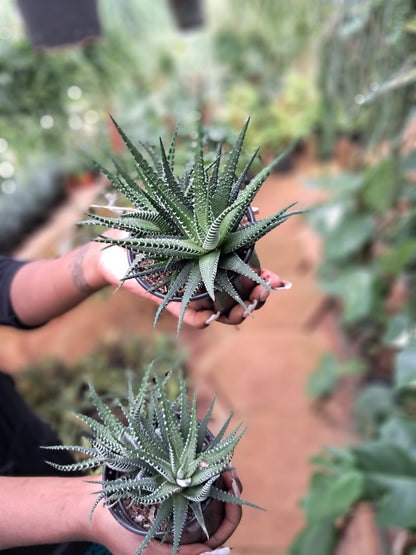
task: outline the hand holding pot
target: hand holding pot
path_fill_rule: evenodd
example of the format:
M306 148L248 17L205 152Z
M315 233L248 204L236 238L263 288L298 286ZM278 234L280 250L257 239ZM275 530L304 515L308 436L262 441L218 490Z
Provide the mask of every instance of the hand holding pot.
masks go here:
M223 324L234 325L241 324L252 311L261 308L271 293L261 285L257 285L251 292L248 299L244 299L247 307L246 311L240 304L236 305L225 315L215 311L209 298L204 306L202 302L198 306L190 304L186 310L183 322L193 327L204 328L215 320ZM101 250L99 261L99 267L102 274L107 283L119 286L121 280L126 273L129 267L125 249L117 246L103 248L99 246ZM129 279L124 281L122 288L142 297L147 298L160 305L163 300L146 291L135 279ZM290 282L284 281L276 274L263 268L260 275L273 289L287 289L291 286ZM178 318L182 304L176 302L170 302L165 309ZM104 235L114 238L121 238L129 234L115 229L107 231Z
M113 555L132 555L144 539L126 530L115 520L107 508L99 506L94 513L90 535L94 541L106 546ZM215 555L216 551L233 533L241 520L242 510L240 504L226 503L224 520L215 534L204 544L194 544L182 545L179 549L179 555L201 555L207 553ZM172 546L168 544L163 544L153 539L143 553L147 555L172 555ZM241 491L241 485L233 470L222 475L230 493L234 495L239 495ZM228 548L222 548L217 552L222 555L228 553Z

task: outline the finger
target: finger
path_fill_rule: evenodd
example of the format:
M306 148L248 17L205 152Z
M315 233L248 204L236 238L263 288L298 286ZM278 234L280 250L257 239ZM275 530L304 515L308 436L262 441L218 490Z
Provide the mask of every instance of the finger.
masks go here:
M236 503L225 503L225 516L223 521L218 529L211 537L207 543L211 547L218 547L228 540L228 539L234 532L241 520L242 514L242 506ZM236 475L231 472L229 473L223 474L224 481L229 493L239 498L241 494L241 484Z

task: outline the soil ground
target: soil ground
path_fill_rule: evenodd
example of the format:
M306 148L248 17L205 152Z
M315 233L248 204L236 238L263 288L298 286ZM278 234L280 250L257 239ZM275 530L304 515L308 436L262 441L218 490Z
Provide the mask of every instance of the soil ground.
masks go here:
M234 555L280 555L286 553L289 545L303 524L299 501L306 491L311 470L309 459L326 444L343 444L351 438L348 422L348 392L329 406L330 418L324 418L312 405L305 393L305 381L325 352L340 349L335 322L328 316L312 329L308 325L324 300L314 273L321 253L319 242L302 217L296 216L258 242L257 250L263 265L293 283L292 289L273 293L264 307L238 327L230 327L215 323L205 330L194 330L184 326L178 339L189 351L189 370L199 394L199 406L201 411L215 392L217 397L212 428L217 429L232 409L234 425L242 420L248 428L235 453L234 462L244 487L243 497L265 508L267 512L246 508L240 526L228 543ZM12 373L45 356L57 356L72 362L92 349L99 340L117 338L127 331L149 336L153 333L154 304L134 297L121 290L115 295L108 290L95 295L80 306L43 327L29 332L0 327L0 367ZM26 242L16 255L19 259L52 256L71 248L74 236L73 225L96 195L98 186L74 192L46 227ZM270 176L255 199L262 218L291 202L299 201L299 208L309 208L316 200L316 191L307 184L318 169L313 163L303 163L290 173ZM167 312L160 320L159 331L175 333L176 322ZM370 555L371 549L363 544L349 553Z

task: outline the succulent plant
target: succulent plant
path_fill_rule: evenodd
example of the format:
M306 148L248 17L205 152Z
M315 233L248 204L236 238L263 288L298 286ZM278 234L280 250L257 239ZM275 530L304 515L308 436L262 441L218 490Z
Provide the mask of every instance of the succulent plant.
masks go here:
M173 554L177 554L182 534L190 515L194 516L207 537L208 534L203 515L204 502L210 498L224 502L238 503L260 508L220 489L217 485L221 473L229 469L234 449L245 431L240 423L228 436L225 432L231 418L231 414L215 438L207 428L215 400L202 420L198 420L196 414L196 393L190 403L185 380L181 373L179 377L179 393L173 401L169 399L167 386L171 371L163 381L149 365L137 394L135 392L130 374L127 402L118 404L125 421L118 418L101 399L90 383L90 392L99 416L97 420L84 415L76 415L92 429L88 438L90 446L53 446L47 448L57 450L70 449L89 457L69 465L50 464L63 471L84 471L105 465L115 472L116 479L95 481L100 487L91 510L91 518L96 507L101 501L112 510L117 501L126 499L129 505L136 503L157 506L156 514L144 540L135 555L139 555L157 533L165 540L170 534L173 545Z
M79 223L101 225L130 232L125 238L117 239L101 235L95 240L110 244L121 245L134 254L129 270L123 279L160 275L159 280L152 290L165 285L167 290L155 316L155 325L166 304L180 296L182 301L178 325L179 332L186 307L196 293L204 289L214 301L217 292L224 292L246 308L242 299L229 276L243 276L271 290L270 286L243 259L243 253L263 236L298 212L288 212L293 204L262 220L250 222L244 219L252 200L267 177L285 154L279 156L246 184L246 178L259 149L252 156L237 179L236 172L249 120L245 124L230 152L225 164L221 163L224 154L219 144L214 162L209 165L204 162L203 127L199 126L194 156L181 178L177 178L174 173L176 130L167 153L161 139L159 159L153 150L143 145L143 153L136 147L114 120L116 127L134 160L139 183L115 162L116 173L111 172L99 165L104 174L110 179L114 187L129 199L135 209L113 218L88 214L90 219Z

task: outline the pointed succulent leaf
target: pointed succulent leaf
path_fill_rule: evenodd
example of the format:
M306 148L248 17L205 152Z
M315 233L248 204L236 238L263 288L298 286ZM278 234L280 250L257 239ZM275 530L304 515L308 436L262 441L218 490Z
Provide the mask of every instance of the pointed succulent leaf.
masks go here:
M167 396L166 389L161 385L160 378L155 374L156 383L161 404L162 418L159 422L161 429L161 431L166 433L166 437L172 447L176 461L178 460L184 448L184 441L180 432L179 420L172 409L171 403Z
M214 214L218 215L229 205L232 188L235 179L235 175L244 139L249 122L248 118L234 145L230 154L226 165L222 172L212 200L212 206Z
M137 217L119 218L106 217L92 214L86 214L91 219L79 222L81 224L99 225L111 228L116 228L124 231L136 233L157 232L161 231L160 227L155 223L151 222L147 219L141 219ZM155 218L157 222L157 214Z
M204 241L202 245L204 249L209 250L217 248L221 243L226 236L225 234L227 227L230 227L228 223L229 220L234 221L233 215L238 209L240 207L232 205L226 208L211 224L206 234Z
M241 221L248 207L264 182L278 164L287 154L290 150L290 148L279 155L266 167L261 170L247 185L240 193L235 202L240 206L240 213L236 219L237 222Z
M179 128L179 124L177 124L173 135L171 141L168 152L168 157L167 155L168 162L172 172L174 171L175 159L176 150L175 149L176 139L178 134Z
M192 265L191 271L189 275L189 278L184 291L181 303L180 312L178 319L177 334L179 334L180 329L185 313L187 307L193 296L198 289L202 282L202 278L200 269L198 261L194 261Z
M219 171L220 163L222 156L222 143L220 143L217 148L217 153L216 158L212 166L211 171L208 182L210 198L214 196L218 183ZM212 207L210 202L210 207L212 212ZM213 213L211 215L213 218Z
M199 259L199 269L201 277L206 289L212 300L215 300L215 293L214 289L215 277L217 273L217 269L220 256L221 252L218 250L213 250L205 255Z
M195 471L192 477L192 487L198 487L204 484L209 480L214 481L220 474L220 473L226 470L231 460L232 453L227 457L222 459L218 462L214 464L210 464Z
M223 253L228 253L255 244L258 240L285 221L291 216L302 213L299 211L287 213L285 212L293 206L292 204L275 214L269 217L249 224L236 231L229 233L222 246Z
M66 465L57 464L51 461L45 461L52 467L57 469L62 472L83 472L100 466L103 462L101 457L96 457L88 459L83 461Z
M144 157L113 119L114 124L137 164L137 168L140 177L144 183L148 192L155 199L162 203L171 211L171 215L182 232L189 237L194 237L192 226L193 217L188 209L173 192L164 186L162 178L155 170L153 170Z
M178 183L174 175L167 156L164 147L163 143L160 139L160 149L162 161L162 166L164 178L169 191L171 191L180 203L184 204L184 208L189 209L189 205L185 196L182 189Z
M147 161L114 119L110 115L110 117L123 141L126 146L136 162L140 177L149 188L153 191L153 186L159 182L160 180L159 176L155 170L153 170Z
M141 555L150 542L158 531L159 531L163 524L172 512L172 501L168 500L161 504L157 513L155 519L149 529L140 546L137 550L134 555Z
M209 534L207 530L200 502L196 502L192 501L190 504L192 511L195 516L207 539L209 539Z
M208 424L211 417L216 398L214 397L207 412L202 420L200 420L200 424L198 428L198 435L197 450L198 452L202 451L206 437L206 435L208 428ZM227 424L228 426L228 421Z
M187 282L193 266L191 262L184 266L175 279L171 284L167 293L164 297L162 303L160 304L155 316L154 326L156 324L160 315L162 311L165 307L172 299L177 293Z
M187 488L183 491L183 495L190 501L204 501L209 496L212 484L218 477L218 475L216 475L204 482L199 485Z
M132 178L128 172L123 169L117 161L118 160L113 159L113 164L117 171L117 176L119 184L119 190L138 208L149 208L151 205L149 200L145 193L144 189Z
M185 444L179 460L180 465L179 470L185 478L190 478L192 473L189 472L189 468L192 463L196 459L196 455L198 436L198 425L196 413L196 394L194 394L188 431Z
M153 369L153 364L149 364L146 369L142 378L139 390L138 390L137 394L134 394L133 385L133 376L130 372L128 375L129 410L130 413L133 420L136 421L143 412L151 374Z
M184 379L182 375L179 380L179 384L180 392L178 397L179 405L178 409L180 413L180 425L182 436L186 438L189 428L191 419L190 414L190 408L186 385L186 384Z
M268 283L267 283L247 264L236 254L234 252L225 257L221 258L219 265L223 268L237 273L241 275L245 276L259 284L263 285L268 291L272 292L272 289Z
M218 289L226 293L246 310L247 307L234 287L228 275L227 271L223 270L224 269L219 269L216 278L216 285Z
M182 495L173 495L173 507L174 529L173 548L173 552L175 553L179 550L180 541L186 521L188 509L188 500Z
M128 181L122 180L119 175L113 173L97 162L94 163L100 171L112 182L114 188L123 194L136 208L140 208L145 209L149 208L149 204L143 196L141 190L135 182L131 182L128 176ZM123 171L122 177L126 177Z
M197 141L195 156L195 162L193 176L193 189L195 222L204 236L207 231L209 222L209 188L207 185L207 178L204 163L202 140L202 125L199 126Z
M136 252L143 252L152 255L165 257L172 256L181 256L192 259L197 258L203 254L205 254L205 250L198 246L193 242L188 239L182 238L177 238L170 236L160 236L159 238L151 237L127 237L119 239L112 238L101 235L94 239L99 242L118 245Z
M237 198L239 193L243 186L245 182L246 177L251 166L253 162L257 156L260 149L260 147L256 149L256 150L246 165L239 177L235 182L232 187L230 195L229 203L232 204Z
M90 382L88 385L89 389L89 393L92 400L103 423L107 426L110 432L115 435L120 435L123 431L123 425L115 416L108 407L101 399L97 394L93 385Z
M217 488L214 486L212 486L210 492L210 497L214 498L227 503L233 503L247 506L265 511L265 509L259 506L252 503L246 501L229 493Z
M175 483L163 482L159 487L152 492L144 495L134 493L132 496L136 502L146 504L158 504L170 498L180 491L182 489Z

